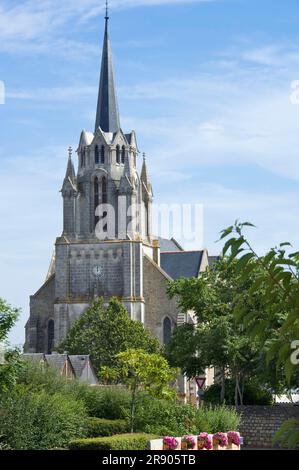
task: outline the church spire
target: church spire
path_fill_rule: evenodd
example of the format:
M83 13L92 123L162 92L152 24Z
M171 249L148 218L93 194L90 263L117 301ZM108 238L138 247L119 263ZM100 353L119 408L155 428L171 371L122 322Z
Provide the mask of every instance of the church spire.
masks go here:
M110 43L108 27L109 20L108 11L108 0L106 2L105 31L102 58L100 81L95 128L95 132L100 127L105 132L117 132L120 128L119 112L114 79L111 44Z
M73 150L72 147L69 147L68 150L68 160L65 178L64 181L64 183L71 181L72 184L74 184L76 177L73 163L72 158L72 154Z

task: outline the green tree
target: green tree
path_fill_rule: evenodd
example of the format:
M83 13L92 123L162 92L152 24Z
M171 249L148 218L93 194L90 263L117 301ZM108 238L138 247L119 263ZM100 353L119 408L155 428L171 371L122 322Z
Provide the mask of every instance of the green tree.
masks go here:
M106 308L102 298L98 298L93 303L74 324L66 338L59 346L59 351L62 352L66 351L70 354L90 354L94 366L97 372L102 366L113 367L117 362L115 358L117 354L130 348L141 348L151 353L160 351L160 344L141 323L130 319L127 311L121 302L114 298L110 300L109 304Z
M11 307L6 301L1 298L0 299L0 341L2 342L6 340L9 332L14 325L17 320L19 314L19 310Z
M243 233L245 228L255 227L249 222L241 223L237 222L223 231L220 239L228 239L225 244L224 253L229 253L231 262L236 262L237 270L245 283L255 272L255 281L248 292L251 297L258 290L260 294L259 298L262 308L259 312L251 312L240 296L235 299L234 306L235 319L245 328L248 335L258 341L260 346L266 353L268 369L274 363L279 374L282 369L287 386L291 389L298 389L299 377L299 355L298 351L299 337L299 252L292 252L289 242L283 242L277 247L271 249L263 256L259 256ZM299 441L299 420L292 420L285 425L278 436L284 442L288 442L293 448Z
M130 349L116 355L117 367L110 370L113 378L117 375L120 381L128 386L131 391L131 403L130 414L131 432L133 433L135 429L135 417L136 411L137 393L140 388L147 391L152 397L168 399L173 398L176 394L175 389L170 387L170 383L174 381L178 375L178 369L171 369L166 359L158 354L151 354L141 349ZM106 377L109 372L107 368L102 371Z
M182 368L187 375L191 377L203 372L207 367L215 367L221 374L222 383L220 401L223 402L225 397L225 379L228 375L233 378L235 385L235 405L242 404L245 384L250 378L257 375L260 364L263 359L257 343L253 338L249 338L241 324L237 322L234 316L234 299L239 296L247 306L248 310L253 314L259 315L261 307L258 290L250 296L248 291L255 281L254 275L243 281L236 269L236 262L232 262L226 258L222 258L214 267L201 274L200 278L180 279L170 284L169 293L171 297L177 296L180 308L186 312L191 310L195 312L198 321L197 325L185 325L176 329L168 348L168 357L171 363Z
M19 351L7 349L7 341L8 333L14 325L17 320L19 314L19 310L10 306L6 301L0 298L0 393L5 391L14 385L16 381L18 373L21 367L21 364Z

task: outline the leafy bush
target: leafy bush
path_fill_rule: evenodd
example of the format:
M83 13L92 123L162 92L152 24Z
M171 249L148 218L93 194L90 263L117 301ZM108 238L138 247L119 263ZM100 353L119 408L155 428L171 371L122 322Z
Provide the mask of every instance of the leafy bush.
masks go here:
M67 446L69 440L86 436L86 417L85 408L82 402L76 401L70 397L66 397L60 393L50 395L43 391L31 392L27 387L18 385L14 389L11 393L1 397L0 410L1 408L1 433L3 436L3 441L15 450L34 450L60 448Z
M240 423L240 417L235 411L224 406L205 406L199 409L192 406L160 400L154 400L144 395L140 395L138 403L136 425L137 431L139 431L161 435L180 436L187 434L197 434L201 432L215 433L219 431L226 432L232 430L238 431Z
M159 438L157 436L148 434L137 433L135 434L129 434L117 435L109 437L105 437L89 439L84 439L74 440L70 442L69 447L72 450L146 450L148 441Z
M125 419L129 416L129 412L131 400L131 394L126 388L117 386L108 386L106 387L88 387L84 390L81 391L80 397L84 402L89 415L94 417L113 420L118 419Z
M107 419L123 419L127 417L129 412L131 398L130 393L126 388L118 386L105 387L97 386L90 386L76 380L70 381L64 378L55 370L47 367L43 369L39 366L26 361L25 366L19 376L19 382L27 385L30 389L34 390L45 391L49 394L60 393L68 397L72 397L73 399L83 401L89 416Z
M273 404L273 396L271 392L262 387L257 383L253 381L246 383L244 388L243 403L245 405L261 405L265 406ZM205 403L214 404L220 404L220 396L221 384L214 384L207 388L205 392ZM235 405L235 382L231 380L225 380L225 403L228 405Z
M212 433L234 431L238 431L240 424L241 420L241 416L233 409L228 408L222 405L217 406L205 406L198 411L198 415L202 421L207 423L207 432Z
M117 434L123 434L129 432L129 425L127 421L123 420L113 420L101 419L93 417L87 418L87 436L90 438L94 437L107 436L111 436Z
M198 410L194 406L180 404L173 401L154 399L144 392L139 392L136 413L136 428L137 432L161 435L181 436L187 434L195 434L201 432L224 432L238 429L240 419L235 412L224 407L204 407ZM126 388L120 386L92 387L76 381L68 381L64 379L51 369L46 369L43 373L40 367L28 365L20 381L26 384L33 391L38 391L53 395L58 393L69 399L76 400L83 402L89 416L109 420L127 420L130 415L131 394ZM126 432L126 430L114 431L116 432Z
M282 447L288 447L289 449L293 449L298 448L299 434L299 420L294 418L285 421L281 427L277 432L274 437L273 442L274 444L278 444Z

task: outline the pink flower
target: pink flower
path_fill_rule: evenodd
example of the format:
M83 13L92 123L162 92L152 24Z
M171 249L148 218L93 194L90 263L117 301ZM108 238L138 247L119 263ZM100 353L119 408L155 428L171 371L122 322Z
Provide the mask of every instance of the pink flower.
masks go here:
M194 449L196 446L196 442L193 436L183 436L182 439L182 444L183 442L187 444L187 449Z
M173 437L172 437L167 436L163 438L163 444L167 446L170 450L176 450L179 444L177 440Z
M228 442L227 435L224 433L220 432L213 434L213 443L220 446L220 447L224 447L227 446Z
M228 442L234 444L238 446L240 445L240 434L237 432L231 431L227 433Z
M211 450L213 446L213 437L212 435L205 432L203 432L198 435L198 439L199 447L207 450Z

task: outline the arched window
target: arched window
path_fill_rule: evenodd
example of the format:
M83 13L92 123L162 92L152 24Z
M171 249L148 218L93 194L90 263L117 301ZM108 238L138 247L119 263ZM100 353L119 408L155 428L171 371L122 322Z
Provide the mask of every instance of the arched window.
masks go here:
M120 164L120 147L121 146L117 145L116 150L116 163Z
M102 177L102 204L107 204L107 181L105 177ZM103 227L103 231L106 232L107 232L108 228L107 227L107 222ZM107 217L107 213L105 210L103 213L103 218L105 218Z
M104 164L105 162L105 147L106 146L102 145L101 150L101 163Z
M122 165L123 164L125 163L125 159L126 151L125 146L122 146L121 161Z
M102 177L102 203L105 204L107 203L107 181L105 177Z
M99 205L99 182L97 176L94 181L94 211L96 211L96 210ZM95 220L94 222L95 228L99 220L99 216L96 216L95 214Z
M54 348L54 320L50 319L48 323L48 329L47 334L48 340L47 351L48 349L48 354L51 354Z
M171 338L171 330L172 332L171 323L171 319L170 321L169 317L166 317L163 322L163 344L166 345L168 344Z
M99 164L99 149L97 144L95 147L95 164Z

